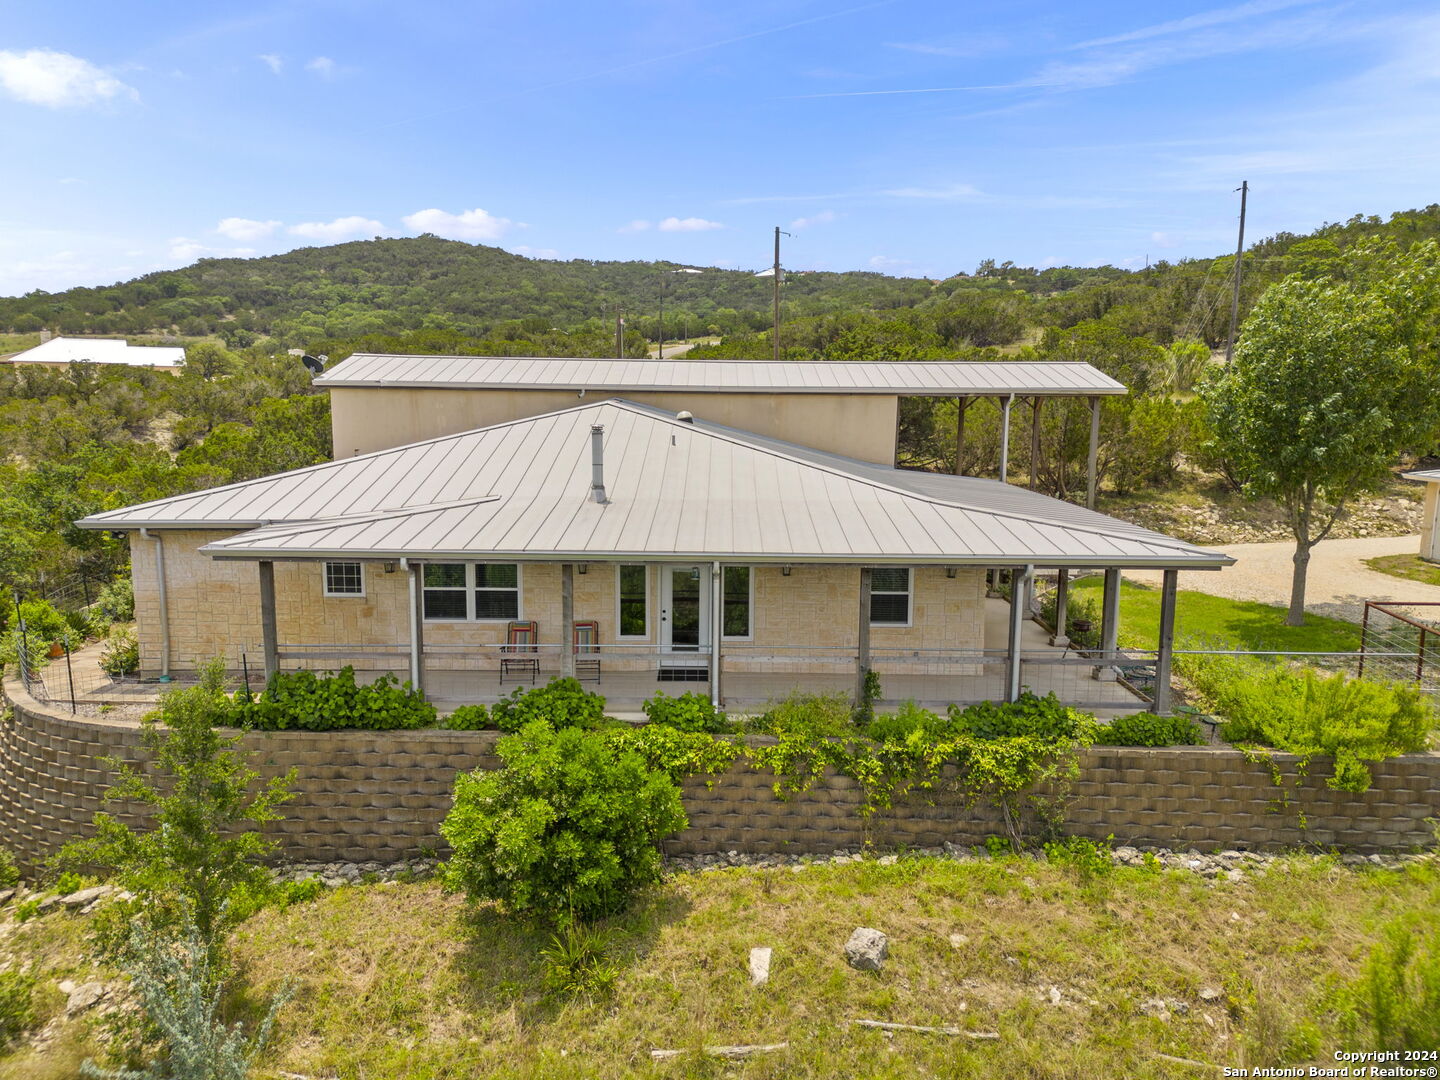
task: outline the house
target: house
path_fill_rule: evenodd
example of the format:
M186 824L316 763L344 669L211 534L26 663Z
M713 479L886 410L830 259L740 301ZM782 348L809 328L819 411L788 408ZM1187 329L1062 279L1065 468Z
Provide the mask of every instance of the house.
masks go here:
M493 700L521 680L567 673L595 679L611 701L637 703L672 681L733 706L757 705L792 688L854 691L874 669L887 700L961 701L1016 697L1024 687L1056 690L1075 703L1137 709L1146 704L1115 682L1120 568L1143 567L1165 571L1156 687L1167 687L1177 572L1226 566L1228 557L1001 481L894 468L894 400L916 390L959 397L1033 397L1108 393L1099 371L1021 371L1086 365L873 365L789 364L719 371L711 361L534 361L514 365L507 383L493 358L384 358L417 366L387 381L376 356L338 365L321 383L376 396L334 397L336 427L373 446L311 468L93 515L78 524L130 534L143 669L168 674L220 654L237 670L341 666L399 672L441 704ZM1083 657L1029 624L1026 600L1039 570L1056 571L1062 606L1070 573L1101 572L1106 582L1102 653ZM429 383L464 375L462 360L487 386L406 386L418 370ZM987 597L987 572L1008 571L1014 604ZM533 645L513 635L531 622L539 634ZM818 447L762 428L802 431Z
M56 336L32 348L5 358L1 362L17 365L37 365L61 369L79 361L105 365L125 365L178 372L184 365L184 348L176 346L131 346L124 338L97 338Z
M1425 491L1420 526L1420 557L1428 561L1440 562L1440 517L1440 470L1421 470L1402 474L1407 479L1419 481L1425 484Z

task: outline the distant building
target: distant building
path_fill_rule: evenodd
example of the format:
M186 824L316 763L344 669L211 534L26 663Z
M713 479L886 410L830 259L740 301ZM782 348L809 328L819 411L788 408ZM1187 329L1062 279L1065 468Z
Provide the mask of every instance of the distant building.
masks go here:
M123 338L96 338L59 336L52 338L33 348L5 358L0 362L12 364L36 364L53 368L61 368L77 362L88 362L110 365L116 364L155 369L178 370L184 365L184 348L177 346L131 346Z

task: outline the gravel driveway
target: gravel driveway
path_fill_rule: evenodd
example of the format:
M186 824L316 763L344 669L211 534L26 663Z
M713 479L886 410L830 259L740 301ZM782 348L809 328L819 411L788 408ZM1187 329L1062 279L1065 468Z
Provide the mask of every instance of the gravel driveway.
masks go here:
M1359 622L1365 600L1440 601L1440 588L1373 571L1364 565L1365 560L1379 556L1419 552L1419 535L1327 540L1312 549L1306 592L1306 611ZM1217 547L1238 561L1222 571L1181 571L1178 587L1234 599L1288 606L1293 564L1294 542L1237 544ZM1124 576L1135 581L1158 586L1162 575L1156 571L1126 571Z

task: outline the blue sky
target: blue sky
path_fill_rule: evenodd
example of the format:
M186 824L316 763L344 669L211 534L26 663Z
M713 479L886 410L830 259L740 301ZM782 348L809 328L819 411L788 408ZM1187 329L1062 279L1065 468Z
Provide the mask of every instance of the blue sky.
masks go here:
M1433 2L1250 0L1235 4L896 0L857 4L780 0L470 3L291 0L273 5L23 0L0 21L0 295L109 282L211 255L272 253L310 244L427 231L543 257L648 258L755 269L768 263L772 226L787 228L787 266L946 276L988 257L1031 265L1119 263L1220 253L1232 245L1238 182L1251 181L1252 237L1440 201L1440 11Z

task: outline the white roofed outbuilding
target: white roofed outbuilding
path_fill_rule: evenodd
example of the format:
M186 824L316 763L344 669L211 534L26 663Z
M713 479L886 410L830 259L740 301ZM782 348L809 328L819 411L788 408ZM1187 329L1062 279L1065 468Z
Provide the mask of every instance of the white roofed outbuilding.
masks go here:
M37 346L6 358L2 362L17 365L34 364L57 368L83 362L167 370L178 370L184 366L185 352L182 346L133 346L122 338L102 338L57 336Z

